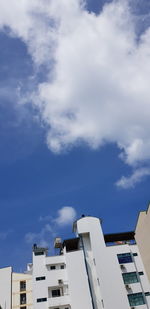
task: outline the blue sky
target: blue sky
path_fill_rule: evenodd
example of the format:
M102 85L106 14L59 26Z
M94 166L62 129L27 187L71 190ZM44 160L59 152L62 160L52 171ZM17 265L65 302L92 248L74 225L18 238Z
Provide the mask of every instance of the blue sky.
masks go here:
M31 248L33 243L49 246L51 255L54 253L52 243L55 236L59 235L63 238L73 237L71 222L83 214L96 216L102 218L104 233L134 230L138 212L146 208L150 198L149 192L150 158L149 120L150 109L149 98L150 93L148 80L150 69L149 43L150 39L149 21L150 5L148 1L132 1L132 3L124 1L89 1L85 4L72 0L55 0L42 2L22 1L13 0L13 8L11 14L8 5L1 1L0 44L0 155L0 201L1 207L0 228L0 243L1 247L0 266L12 265L16 271L23 270L27 262L31 262Z

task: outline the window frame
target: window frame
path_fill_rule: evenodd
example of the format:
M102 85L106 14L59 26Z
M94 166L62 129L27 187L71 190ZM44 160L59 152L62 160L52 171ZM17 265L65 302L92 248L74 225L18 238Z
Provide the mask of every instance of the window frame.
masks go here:
M131 252L126 252L128 253L123 253L117 254L117 256L119 264L121 264L132 263L133 261L133 260Z
M20 292L26 291L26 280L21 280L20 283Z
M27 297L26 293L21 293L20 296L20 305L23 305L27 303ZM23 297L24 299L25 300L22 299Z
M52 298L55 298L55 297L61 297L62 295L61 295L61 289L60 288L56 288L51 290L51 296ZM57 295L54 295L54 294L57 290L58 294L56 293ZM59 291L59 292L58 292ZM59 294L59 295L58 295Z
M126 295L128 296L129 303L131 307L143 305L146 303L145 298L142 292L137 293L130 294ZM139 295L139 300L138 298Z
M129 272L125 273L122 273L122 277L123 277L124 284L132 284L140 282L139 281L139 277L137 272Z

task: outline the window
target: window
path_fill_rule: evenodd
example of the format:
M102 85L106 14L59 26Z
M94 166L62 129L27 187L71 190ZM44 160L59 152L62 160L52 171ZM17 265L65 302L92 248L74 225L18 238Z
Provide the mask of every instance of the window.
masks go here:
M119 263L122 264L128 263L132 262L132 257L130 253L122 253L124 254L119 254L117 255Z
M133 253L133 256L138 256L138 254L137 253Z
M50 266L51 271L52 270L55 270L57 268L55 267L57 266L54 265Z
M25 291L26 289L26 281L20 281L20 291Z
M43 302L47 301L47 298L39 298L38 297L37 302Z
M139 280L138 276L136 272L132 272L128 273L124 273L122 274L123 278L125 284L129 284L139 282Z
M143 271L142 271L138 273L140 274L138 275L144 275Z
M45 280L45 276L41 276L43 277L36 277L36 281Z
M28 307L24 306L22 307L19 308L21 309L26 309Z
M26 304L26 293L22 293L21 295L20 293L20 304L23 305L21 304Z
M60 291L60 289L56 289L51 291L52 295L52 297L57 297L61 296Z
M137 293L133 294L130 294L129 293L128 298L130 305L131 306L137 306L145 304L145 301L142 293Z
M150 292L145 292L145 296L150 296Z
M43 251L37 252L35 250L35 254L34 252L35 256L45 255L44 254L44 252Z
M64 265L62 265L61 264L60 269L64 269Z

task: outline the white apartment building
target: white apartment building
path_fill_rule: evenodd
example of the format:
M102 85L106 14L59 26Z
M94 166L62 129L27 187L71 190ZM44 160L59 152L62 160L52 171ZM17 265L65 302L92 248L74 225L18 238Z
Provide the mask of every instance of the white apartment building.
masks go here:
M8 267L0 269L0 305L2 309L33 309L32 292L32 276L30 273L24 274L26 273L16 273L12 271L12 267Z
M118 309L150 309L150 287L140 255L139 251L134 239L134 232L115 234L103 235L100 219L93 217L82 217L74 223L74 230L76 237L72 239L64 240L61 244L60 239L56 239L55 247L60 247L60 254L55 256L48 256L46 248L41 248L36 245L33 246L33 267L32 271L33 287L33 308L36 309Z

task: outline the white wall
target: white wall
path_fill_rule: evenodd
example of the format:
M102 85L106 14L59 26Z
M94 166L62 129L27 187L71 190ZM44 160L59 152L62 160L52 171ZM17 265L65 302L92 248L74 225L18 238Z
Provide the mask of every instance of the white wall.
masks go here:
M83 253L80 249L79 251L67 252L66 255L66 263L68 276L69 292L70 297L71 301L71 309L92 309L92 305L91 300L86 271L85 266Z
M33 284L33 307L34 309L43 308L48 308L47 306L47 302L39 303L37 303L37 299L40 298L45 298L45 296L48 300L48 289L46 284L44 280L40 281L36 281L36 277L46 276L46 265L45 260L46 256L44 255L39 256L35 256L33 252Z
M8 267L0 269L0 304L2 307L2 309L11 309L11 279L12 269L11 267Z

